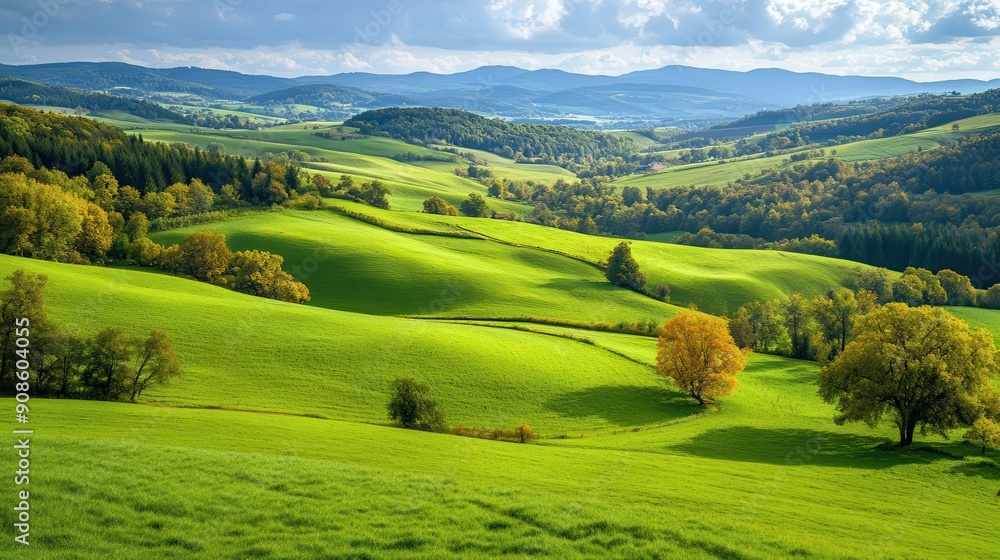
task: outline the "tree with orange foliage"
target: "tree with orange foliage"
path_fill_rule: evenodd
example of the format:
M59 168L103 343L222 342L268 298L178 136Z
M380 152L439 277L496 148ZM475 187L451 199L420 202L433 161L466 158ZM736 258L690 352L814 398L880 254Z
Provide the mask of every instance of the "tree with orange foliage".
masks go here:
M685 311L666 322L658 342L657 373L672 379L675 385L696 399L703 405L718 397L732 395L737 384L737 375L746 367L747 355L737 347L730 333L726 320L693 311Z

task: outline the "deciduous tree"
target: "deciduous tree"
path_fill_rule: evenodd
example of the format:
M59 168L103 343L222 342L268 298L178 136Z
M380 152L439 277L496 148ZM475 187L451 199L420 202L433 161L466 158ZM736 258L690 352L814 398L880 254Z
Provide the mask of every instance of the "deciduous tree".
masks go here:
M974 423L970 429L963 435L965 439L977 445L981 446L981 453L985 455L987 448L1000 448L1000 423L985 416L980 416Z
M842 352L846 347L859 312L858 304L854 292L846 288L842 288L827 295L816 298L812 303L813 314L823 336L827 342L833 345L834 353Z
M703 404L719 397L732 395L737 384L737 375L746 367L747 357L735 344L724 319L691 311L685 311L666 322L658 342L657 373L672 379L675 385Z
M295 281L292 275L282 270L283 257L266 252L253 250L234 253L230 265L230 271L234 278L233 288L238 291L262 297L297 303L305 302L310 299L308 288L304 284Z
M948 305L959 306L968 306L975 305L977 297L976 291L968 277L959 274L951 270L941 270L937 275L940 281L942 287L946 293Z
M432 196L424 201L423 206L424 213L442 215L456 216L458 212L457 208L449 204L443 199L436 196Z
M467 199L461 203L460 209L462 214L471 217L485 218L490 216L490 210L487 205L486 201L482 196L477 193L470 193Z
M429 431L443 431L445 427L443 414L440 409L437 399L432 395L430 387L426 384L412 377L398 377L392 383L392 393L388 408L389 419L399 427Z
M917 427L945 434L964 421L970 421L984 404L995 397L992 376L1000 363L991 335L983 329L972 329L965 323L940 308L926 307L914 308L897 302L877 309L860 319L852 340L835 360L822 370L819 382L821 395L826 401L837 405L836 423L862 421L875 428L887 414L891 416L899 431L899 445L911 445Z
M640 270L638 264L632 255L630 242L621 242L612 252L607 264L606 278L615 285L629 288L636 291L644 290L646 283L646 277Z
M4 384L8 374L14 371L16 344L18 328L27 326L30 330L41 328L47 321L47 309L43 290L47 280L47 276L30 274L18 269L4 280L11 285L0 293L0 353L0 385ZM24 318L28 319L29 325L18 325L18 321Z
M173 344L165 333L158 331L152 331L147 339L132 339L133 362L126 381L126 389L129 394L128 400L133 402L140 397L143 391L152 386L165 384L171 379L180 374L180 367L173 349Z
M129 373L129 367L132 356L132 341L119 326L102 329L93 339L88 346L83 377L83 382L89 393L89 397L96 400L119 400L125 391Z
M209 232L197 232L188 236L180 249L180 270L200 280L219 285L226 285L226 280L224 275L230 263L232 253L227 246L225 235Z

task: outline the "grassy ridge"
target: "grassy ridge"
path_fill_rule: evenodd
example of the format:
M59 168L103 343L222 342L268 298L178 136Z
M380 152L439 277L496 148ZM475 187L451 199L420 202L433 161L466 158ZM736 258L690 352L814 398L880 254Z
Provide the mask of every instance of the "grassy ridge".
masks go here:
M842 284L855 268L864 266L854 262L815 256L773 251L727 250L673 245L650 241L632 241L632 250L651 287L664 282L671 287L673 304L681 306L695 305L704 310L716 313L733 311L747 301L784 299L795 292L814 297ZM445 232L473 232L509 243L561 253L595 264L607 258L620 239L591 236L525 223L448 217L402 212L389 212L354 204L337 201L338 205L373 216L400 227Z
M233 250L256 248L284 255L289 270L301 270L298 274L311 290L314 305L355 312L402 315L550 318L580 322L662 321L676 312L675 308L610 284L598 267L547 252L476 239L463 239L434 235L417 235L394 232L328 211L288 211L267 213L154 234L152 239L165 244L182 242L191 232L207 230L225 233ZM463 219L468 222L485 220Z
M205 406L317 415L340 419L383 423L390 379L403 374L413 374L429 382L447 406L450 422L476 426L512 426L526 421L546 436L571 431L581 433L656 423L690 414L691 406L653 376L649 369L600 348L561 338L509 330L356 314L255 298L192 281L159 274L68 265L4 256L0 257L0 277L20 268L49 276L47 292L51 319L63 325L76 325L87 334L106 326L120 325L135 336L157 329L167 332L175 343L186 375L168 387L149 392L150 401L179 406ZM601 416L602 410L620 410L619 415Z

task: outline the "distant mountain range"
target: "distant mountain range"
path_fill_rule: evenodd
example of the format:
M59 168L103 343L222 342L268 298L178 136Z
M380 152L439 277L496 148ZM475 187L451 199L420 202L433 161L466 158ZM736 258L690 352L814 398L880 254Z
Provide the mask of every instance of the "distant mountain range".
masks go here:
M188 67L156 69L120 63L63 63L22 66L0 65L0 75L92 91L107 91L141 97L156 93L187 93L211 101L223 100L293 102L305 104L326 103L328 108L370 108L394 105L422 105L464 109L488 115L519 119L576 119L630 124L705 125L765 110L830 101L953 91L975 93L1000 87L1000 81L957 80L922 83L894 77L839 76L768 69L740 72L677 66L634 72L620 76L591 76L555 70L529 70L497 65L449 75L421 72L403 75L356 73L288 78ZM341 87L333 88L304 87L322 84Z

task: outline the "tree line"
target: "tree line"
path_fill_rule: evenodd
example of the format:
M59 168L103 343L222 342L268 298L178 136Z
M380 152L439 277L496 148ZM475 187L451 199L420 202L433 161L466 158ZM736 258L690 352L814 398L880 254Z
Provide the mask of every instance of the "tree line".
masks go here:
M16 363L15 358L16 319L29 318L31 331L31 346L25 350L33 377L32 390L35 396L135 402L147 389L168 383L182 373L168 334L153 330L147 337L133 337L119 327L107 327L88 337L74 329L56 324L48 319L44 290L48 278L18 270L5 279L9 286L0 293L0 348L3 352L0 362L0 392L11 395L15 388Z
M857 268L848 279L845 287L811 299L795 293L785 303L756 301L747 303L734 312L730 318L731 333L738 345L755 351L817 361L825 361L833 358L843 350L849 342L853 328L859 318L878 306L893 303L901 303L911 307L952 305L957 306L976 305L979 295L968 278L949 270L934 274L925 269L917 269L910 267L900 277L893 279L889 270L873 268ZM991 295L1000 297L1000 287Z
M527 181L487 179L491 196L533 204L532 220L540 224L586 233L642 238L647 234L680 231L691 233L678 241L702 246L737 248L771 248L839 257L899 270L911 266L937 270L952 269L987 287L1000 281L997 270L982 271L985 264L1000 262L1000 198L951 193L990 188L1000 181L1000 159L992 156L1000 152L1000 134L989 134L934 151L873 162L849 163L834 159L761 172L725 186L682 187L654 190L627 186L619 190L601 178L543 184Z
M217 198L237 205L241 199L235 189L224 189L219 198L199 179L172 185L163 192L150 192L143 195L131 187L120 187L102 163L95 164L88 176L69 177L63 172L35 168L23 157L11 156L0 160L0 253L72 263L137 265L155 267L221 285L228 285L241 292L292 302L309 301L308 289L282 270L283 257L264 252L252 251L233 254L226 246L224 237L205 237L212 234L193 233L182 245L164 247L147 238L152 223L145 212L155 217L196 215L214 208ZM284 167L268 162L266 167L281 173Z
M107 166L112 176L121 184L133 187L142 194L162 191L172 184L189 182L196 177L218 193L229 184L246 195L244 200L266 204L281 203L271 193L254 187L253 182L264 169L258 160L252 163L240 157L190 147L186 145L145 142L140 135L127 135L120 129L88 119L62 116L7 104L0 106L0 158L15 155L23 156L36 168L44 167L65 172L71 176L84 175L99 162ZM287 170L281 180L286 190L298 187L298 168L292 172Z
M898 447L911 446L917 433L935 432L947 438L951 430L968 425L964 438L985 449L1000 446L1000 392L993 381L1000 357L989 331L972 328L943 309L924 305L914 306L896 302L881 305L872 293L862 289L855 292L845 288L808 301L796 294L785 304L750 303L729 320L688 310L667 321L658 340L657 373L671 379L677 387L703 404L717 404L716 398L733 394L751 351L772 351L782 343L792 354L818 359L823 365L818 381L820 397L837 407L835 423L863 422L874 428L887 418L898 428Z

